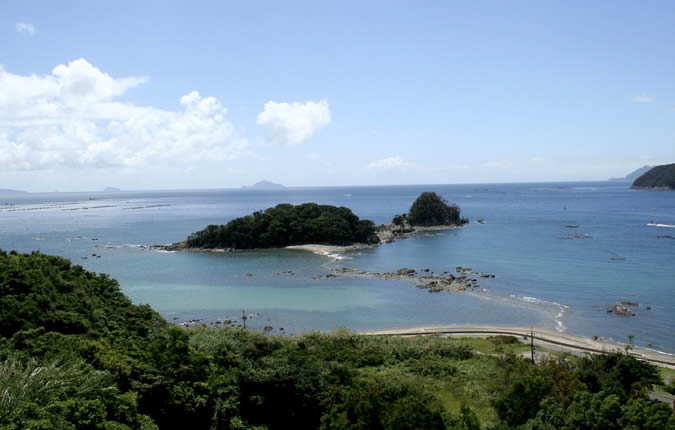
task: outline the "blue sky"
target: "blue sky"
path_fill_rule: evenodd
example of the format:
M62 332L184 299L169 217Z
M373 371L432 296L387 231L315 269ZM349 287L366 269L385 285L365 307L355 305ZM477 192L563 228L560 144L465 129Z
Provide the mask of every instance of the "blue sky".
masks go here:
M220 188L252 183L263 178L293 186L594 180L623 175L643 165L675 162L675 3L669 1L637 2L524 2L280 2L42 2L2 2L0 14L0 187L35 191L96 190L110 185L126 189Z

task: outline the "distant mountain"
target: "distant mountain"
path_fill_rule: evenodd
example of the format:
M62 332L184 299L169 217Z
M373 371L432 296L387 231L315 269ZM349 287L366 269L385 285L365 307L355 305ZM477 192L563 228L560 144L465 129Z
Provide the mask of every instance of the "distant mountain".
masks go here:
M121 189L114 187L107 187L102 191L111 193L114 192L120 192L121 190Z
M631 187L634 189L652 189L675 190L675 163L654 167L635 180Z
M285 186L281 184L274 183L266 180L262 180L262 181L256 183L250 186L242 186L243 189L249 189L268 190L281 189L285 188Z
M608 180L610 181L627 182L632 182L654 167L655 166L644 166L640 168L639 168L622 178L612 178Z
M0 195L4 196L17 195L23 194L27 194L25 191L8 189L0 189Z

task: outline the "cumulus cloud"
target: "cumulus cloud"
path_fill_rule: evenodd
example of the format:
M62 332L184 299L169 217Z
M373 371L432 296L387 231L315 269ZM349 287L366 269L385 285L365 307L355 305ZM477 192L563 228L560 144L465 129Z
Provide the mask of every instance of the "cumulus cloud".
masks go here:
M637 95L632 98L631 101L635 103L648 103L653 102L654 98L644 93Z
M29 23L23 22L17 22L16 25L16 31L20 33L24 33L29 35L33 35L36 31L36 29L34 25Z
M169 163L199 160L221 160L234 158L242 154L248 142L236 134L233 125L225 119L226 109L214 97L203 97L196 90L180 98L181 110L166 110L126 103L116 100L130 89L147 81L144 77L113 78L81 58L67 64L57 65L49 75L20 75L9 73L0 67L0 168L14 170L34 170L58 166L79 167L137 167L153 163Z
M257 124L271 127L272 132L268 139L278 144L285 145L293 145L303 143L319 130L327 125L331 122L330 108L327 102L324 100L319 102L308 101L304 103L299 102L287 103L279 103L271 101L265 104L264 109L257 117Z
M366 165L366 169L376 171L381 171L397 169L405 169L414 166L414 164L406 161L400 156L393 156L374 161Z

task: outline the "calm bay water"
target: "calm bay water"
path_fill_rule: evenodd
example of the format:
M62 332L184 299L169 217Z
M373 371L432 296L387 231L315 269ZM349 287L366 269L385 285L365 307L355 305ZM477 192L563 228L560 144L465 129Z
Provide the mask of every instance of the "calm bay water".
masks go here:
M135 303L148 303L171 321L238 319L245 308L251 327L273 326L275 332L298 333L308 330L329 330L340 325L359 330L430 324L489 323L553 328L584 336L597 335L624 342L632 334L637 344L675 353L675 240L656 236L675 234L675 192L630 191L625 184L591 183L444 185L382 187L302 188L273 191L234 190L116 193L69 193L33 194L0 198L0 248L27 252L36 250L69 258L87 269L111 274ZM219 255L157 252L142 246L180 241L193 231L281 203L316 202L350 207L358 215L382 224L398 213L404 213L421 191L433 191L458 204L471 220L486 219L485 225L473 222L464 228L429 234L343 255L321 256L300 251L280 250L254 251ZM406 282L347 277L315 280L311 277L344 266L373 271L393 271L404 266L441 272L469 265L476 271L496 274L496 279L480 280L485 291L474 293L429 293ZM618 317L605 311L617 301L638 301L636 317ZM590 238L568 238L576 234L588 234ZM663 226L648 226L651 220Z

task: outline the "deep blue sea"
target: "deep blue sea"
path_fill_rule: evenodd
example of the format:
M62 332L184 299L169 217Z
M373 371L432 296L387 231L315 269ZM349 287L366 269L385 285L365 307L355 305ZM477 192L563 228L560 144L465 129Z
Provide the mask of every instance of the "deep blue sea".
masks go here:
M274 191L231 190L100 193L53 193L0 197L0 248L25 252L34 251L66 257L92 271L107 273L119 280L122 290L136 303L148 303L170 321L177 323L199 318L209 324L229 318L237 322L245 310L250 328L273 327L273 333L297 334L309 330L329 330L340 326L362 330L437 324L487 323L551 328L584 336L600 336L623 343L633 334L636 344L675 353L675 240L656 236L675 236L675 192L629 190L625 184L607 182L585 183L446 185L370 187L296 188ZM281 203L315 202L350 207L358 216L382 223L405 211L422 191L434 191L460 206L463 214L472 220L485 219L485 224L473 222L461 229L432 233L366 250L328 256L284 249L220 254L171 253L149 250L144 246L182 241L190 232ZM393 271L403 267L452 272L456 266L470 266L474 271L495 274L497 278L479 281L483 290L472 293L428 293L407 282L350 277L313 280L313 276L328 273L334 267L352 267L372 271ZM635 317L619 317L605 310L617 301L639 302ZM572 238L577 234L591 235L586 238Z

